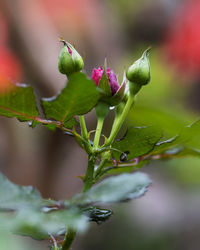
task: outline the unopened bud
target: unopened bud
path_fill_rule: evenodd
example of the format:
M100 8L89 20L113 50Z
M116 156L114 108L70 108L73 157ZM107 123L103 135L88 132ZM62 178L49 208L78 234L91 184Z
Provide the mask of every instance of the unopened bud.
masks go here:
M61 39L61 43L62 41L64 45L62 49L61 50L58 61L58 68L60 72L60 73L64 74L68 76L72 74L73 73L78 72L82 70L84 66L84 63L82 58L80 55L74 48L71 44Z
M129 81L142 86L143 85L145 85L149 83L151 76L150 69L150 65L148 57L149 53L149 52L151 48L148 48L143 54L141 58L134 62L128 69L126 73L126 76Z

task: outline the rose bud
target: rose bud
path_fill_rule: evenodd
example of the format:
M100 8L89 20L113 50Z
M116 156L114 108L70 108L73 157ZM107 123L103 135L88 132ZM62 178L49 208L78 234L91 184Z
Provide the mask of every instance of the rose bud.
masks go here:
M60 73L64 74L68 76L72 74L73 73L78 72L82 70L84 66L84 63L82 58L79 54L74 48L71 44L61 39L61 43L62 41L64 45L62 49L61 50L58 61L58 68L60 72Z
M149 52L151 48L148 48L143 54L141 58L134 62L128 69L126 73L126 76L129 81L134 83L140 85L140 86L148 84L150 80L151 76L150 69L150 65L148 57L149 53Z
M94 67L91 77L94 81L96 84L96 86L102 90L102 98L101 96L100 100L112 106L118 105L122 100L124 95L125 86L125 82L124 80L121 86L118 83L117 78L114 72L114 71L109 68L108 67L105 71L102 66L97 69L95 68Z

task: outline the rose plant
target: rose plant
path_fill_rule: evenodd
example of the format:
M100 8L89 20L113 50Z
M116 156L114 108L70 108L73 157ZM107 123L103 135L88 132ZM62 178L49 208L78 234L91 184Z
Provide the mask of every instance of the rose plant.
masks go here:
M127 201L141 197L147 190L151 182L147 174L135 171L151 161L189 155L199 155L199 150L195 147L200 131L198 121L182 129L180 134L166 140L162 139L163 131L153 126L139 127L130 127L121 139L116 139L118 133L135 101L135 97L142 87L149 83L151 77L149 59L150 47L143 53L141 57L126 70L122 83L120 85L113 69L107 68L106 61L103 67L94 68L90 79L82 71L84 65L83 59L70 43L63 41L63 47L59 56L58 67L61 73L66 75L68 79L67 84L58 95L51 98L43 98L41 103L44 115L40 114L36 102L33 88L27 85L10 82L0 95L0 116L15 117L22 122L28 122L31 127L41 124L51 130L60 129L66 134L73 136L77 143L84 149L88 156L88 165L85 175L81 177L83 184L82 192L67 200L57 201L49 199L43 199L38 191L32 187L19 186L10 182L4 175L0 174L0 223L14 233L30 236L36 239L51 239L50 249L60 249L65 250L70 249L77 233L86 229L90 221L94 221L99 224L107 220L112 215L112 211L101 207L105 204ZM88 131L84 115L92 110L96 110L97 122L94 138L91 136L93 131ZM109 137L102 135L102 129L105 117L109 114L111 107L115 112L115 116ZM101 144L100 142L101 135L104 140ZM100 208L96 207L97 202Z

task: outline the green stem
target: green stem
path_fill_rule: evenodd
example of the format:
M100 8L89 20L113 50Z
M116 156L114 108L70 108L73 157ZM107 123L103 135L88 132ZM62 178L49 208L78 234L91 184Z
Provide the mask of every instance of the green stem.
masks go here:
M84 182L84 184L82 192L85 192L89 190L93 184L94 180L94 169L96 160L96 156L94 155L89 155L88 158L88 166Z
M95 173L95 181L96 179L101 172L101 171L105 164L107 160L107 158L103 158L100 163Z
M64 250L69 250L71 248L71 244L72 244L74 240L76 235L76 231L72 229L68 229L67 233L66 233L64 241L61 249Z
M79 116L81 128L81 134L83 138L88 139L88 134L86 125L84 116L82 115L80 116Z
M105 146L110 146L115 138L121 127L131 107L134 102L134 98L137 93L138 93L142 86L138 84L131 82L129 82L129 94L128 99L124 108L122 112L122 113L117 116L115 121L114 121L110 136L109 137L107 140L107 143L106 141Z
M116 122L114 122L111 132L110 136L109 137L106 142L105 146L110 146L113 141L114 140L122 125L134 101L134 96L132 95L130 95L127 102L121 115L119 118L117 118Z
M104 121L104 118L98 118L96 131L95 134L93 148L96 149L98 148L99 144L99 142L100 138L103 125Z

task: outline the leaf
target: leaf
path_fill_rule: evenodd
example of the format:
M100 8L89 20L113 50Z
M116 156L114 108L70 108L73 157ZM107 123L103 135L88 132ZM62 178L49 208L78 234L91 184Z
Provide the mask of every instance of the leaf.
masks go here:
M43 199L38 191L31 186L25 187L13 184L7 178L0 174L0 209L3 213L3 217L0 213L0 223L3 227L13 231L16 233L30 236L37 239L41 239L48 238L48 233L51 233L57 235L60 231L69 227L78 230L82 230L86 229L87 225L88 218L82 213L80 209L75 207L71 208L67 206L62 205L62 202L58 202L51 200L47 200Z
M197 121L186 127L182 130L179 137L177 137L177 143L181 143L185 145L200 149L200 120Z
M194 150L191 149L193 148L200 149L200 121L196 121L190 125L183 128L179 135L177 135L167 140L159 142L156 144L152 152L150 152L150 155L160 154L171 148L176 147L174 146L181 148L179 147L184 146L184 148L191 148L190 152L193 154L194 154Z
M150 153L149 151L149 155L152 155L159 154L166 151L167 150L177 145L177 137L179 136L175 136L171 138L164 141L163 141L156 143L154 148Z
M140 102L135 102L135 104L134 108L130 111L128 119L130 126L145 126L146 124L156 126L163 130L168 138L172 137L180 132L180 128L182 128L188 124L188 121L192 121L195 117L190 115L192 114L185 114L185 111L177 109L173 106L173 109L170 109L168 104L168 108L165 108L157 103L154 107L153 104L153 99L150 104L150 101L146 106L142 106L138 103ZM147 85L144 90L149 87Z
M101 203L113 203L120 202L137 198L143 195L147 191L147 187L151 184L150 180L146 174L141 173L137 172L139 173L131 174L122 174L118 176L115 176L108 178L95 186L92 187L88 192L80 194L71 199L72 204L84 205L88 204Z
M129 160L146 154L152 150L157 142L159 141L162 135L161 130L153 126L149 126L151 127L140 127L142 128L136 127L138 128L134 127L129 128L126 134L123 138L118 141L116 141L112 144L113 149L117 149L119 151L113 150L113 154L115 158L116 159L120 159L120 155L124 152L128 153L127 154L127 160Z
M0 209L3 210L15 210L28 205L31 206L38 204L42 202L42 198L39 192L31 186L22 186L16 185L9 181L6 177L1 174L0 175Z
M13 220L12 227L12 231L17 234L30 236L36 239L45 239L49 238L49 232L53 235L57 236L61 234L70 228L76 230L82 231L86 230L88 223L88 218L82 214L81 214L79 209L74 208L72 209L65 209L57 211L53 211L48 213L44 213L38 210L27 209L19 211L16 216Z
M104 171L103 175L108 174L119 174L123 173L132 172L135 170L137 170L145 165L147 165L149 162L149 160L143 160L139 162L140 163L135 164L131 162L130 163L120 164L119 166L107 167L104 169Z
M42 104L44 111L46 117L54 119L61 122L65 127L69 127L69 122L71 122L72 117L76 115L82 115L89 112L97 104L100 94L93 81L86 78L86 76L82 73L75 73L70 77L68 82L66 86L59 95L51 98L45 98L42 100Z
M19 119L21 121L25 121L34 120L38 115L38 111L34 94L33 89L32 87L24 84L18 84L20 83L14 84L8 81L8 84L6 88L1 91L0 96L0 115L6 116L9 117L15 117Z

